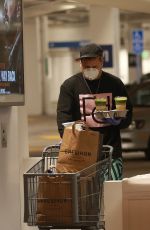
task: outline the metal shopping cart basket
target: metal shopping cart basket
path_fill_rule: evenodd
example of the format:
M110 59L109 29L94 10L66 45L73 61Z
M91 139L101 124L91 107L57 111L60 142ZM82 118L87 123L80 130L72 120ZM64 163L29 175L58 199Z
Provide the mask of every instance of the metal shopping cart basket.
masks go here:
M110 178L111 161L111 157L113 149L110 145L105 145L102 147L103 159L95 164L76 173L56 173L55 168L60 147L59 145L54 145L46 147L43 151L42 159L36 163L33 167L24 174L24 221L30 226L38 226L40 230L48 230L52 228L57 228L59 229L64 228L97 229L104 229L104 221L101 220L102 213L103 183L105 180Z

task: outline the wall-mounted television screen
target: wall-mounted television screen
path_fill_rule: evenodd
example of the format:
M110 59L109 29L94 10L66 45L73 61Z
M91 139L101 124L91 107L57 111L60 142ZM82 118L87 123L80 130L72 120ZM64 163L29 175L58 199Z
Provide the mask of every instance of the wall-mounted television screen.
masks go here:
M23 53L23 28L22 5L22 0L1 0L0 3L0 106L24 105L24 74Z

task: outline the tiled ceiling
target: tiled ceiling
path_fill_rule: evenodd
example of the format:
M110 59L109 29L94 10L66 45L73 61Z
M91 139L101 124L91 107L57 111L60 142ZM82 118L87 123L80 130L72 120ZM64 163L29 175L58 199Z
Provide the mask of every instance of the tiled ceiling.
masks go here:
M83 4L77 1L71 0L25 0L23 1L24 11L24 16L27 17L33 17L43 15L48 15L52 13L58 13L63 12L67 14L69 11L70 10L74 10L75 13L75 10L77 15L79 9L80 13L81 14L85 12L87 8L87 4Z
M29 17L33 17L43 15L48 15L49 20L51 24L58 24L87 23L89 18L89 14L90 2L91 0L86 0L88 1L82 0L78 1L72 0L23 0L24 12L24 16L28 18ZM120 18L122 22L128 22L132 24L137 24L139 27L140 23L142 23L146 22L150 22L150 13L147 13L147 11L143 12L143 3L146 2L146 6L148 4L150 10L150 0L137 0L135 5L135 1L134 3L134 11L132 11L132 5L130 0L126 0L126 8L125 5L123 10L121 7L121 11ZM118 3L118 5L123 1L116 0L111 0L112 6L116 6ZM108 5L103 3L103 0L99 1L100 0L92 0L92 4L98 4L99 2L103 5ZM141 8L142 12L138 12L140 8L138 8L136 13L136 6L140 7L139 6L140 2L141 4ZM129 3L130 1L130 11L126 10ZM107 0L107 3L111 1Z
M56 0L25 0L23 1L24 3L25 8L32 7L38 5L44 4L47 3L51 3L55 1L58 1Z

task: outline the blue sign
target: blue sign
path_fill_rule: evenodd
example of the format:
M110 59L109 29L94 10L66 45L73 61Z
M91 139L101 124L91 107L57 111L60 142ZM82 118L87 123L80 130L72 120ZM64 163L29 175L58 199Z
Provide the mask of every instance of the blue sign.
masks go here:
M49 42L48 45L50 49L53 48L68 48L79 49L81 47L86 45L90 43L88 40L84 40L82 41L70 41L54 42ZM101 45L102 49L103 49L104 57L104 63L103 67L105 68L109 68L113 67L113 60L112 45Z
M142 30L134 30L132 33L132 40L133 52L137 54L140 54L143 50L143 48L144 44L143 46L144 35L144 31Z
M85 45L89 43L89 41L84 40L82 41L69 41L55 42L49 42L49 45L48 43L49 48L80 48L80 47Z

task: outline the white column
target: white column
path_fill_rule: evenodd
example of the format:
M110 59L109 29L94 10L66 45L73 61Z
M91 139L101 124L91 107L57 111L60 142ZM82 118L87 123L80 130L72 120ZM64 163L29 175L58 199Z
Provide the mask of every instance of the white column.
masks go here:
M47 112L51 114L55 114L56 112L56 107L60 89L60 85L61 85L63 81L70 77L74 74L72 70L73 61L72 55L69 49L65 48L60 49L55 49L55 50L50 52L51 68L51 72L49 76L49 79L51 79L49 86L49 101L51 104L51 106L47 106Z
M28 157L29 152L28 149L28 137L27 122L26 107L18 107L12 106L14 107L0 107L0 125L4 125L6 130L6 134L7 146L3 147L0 141L0 159L1 157L0 164L0 229L10 230L14 229L17 230L21 230L21 224L23 220L22 216L23 214L23 208L21 204L23 197L23 192L21 195L20 190L23 186L22 179L23 177L21 172L22 168L23 159ZM2 136L0 139L1 140Z
M34 18L30 19L26 19L24 23L24 67L26 83L25 87L26 97L26 103L28 114L33 115L31 114L38 115L42 113L42 69L41 48L41 40L40 23L40 19L38 18Z
M42 16L40 21L41 25L41 43L42 65L42 77L43 75L42 82L42 93L43 101L42 99L43 107L43 113L46 113L48 106L49 108L48 104L50 91L50 82L49 75L51 71L51 62L49 61L48 50L48 32L49 28L48 23L48 17L46 16Z
M113 49L113 67L111 68L107 68L106 71L119 75L119 60L120 40L120 33L119 14L119 10L114 8L107 8L99 6L95 5L97 6L91 5L93 6L90 6L90 40L98 44L105 45L112 45Z

